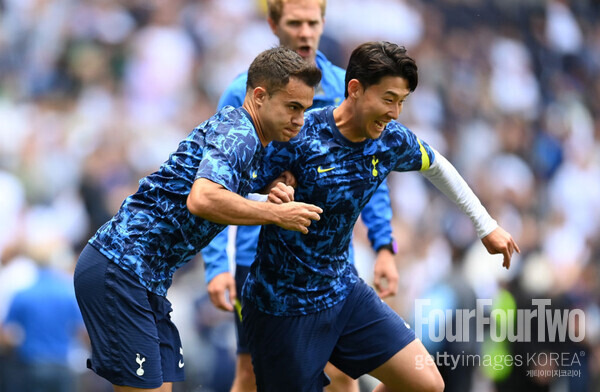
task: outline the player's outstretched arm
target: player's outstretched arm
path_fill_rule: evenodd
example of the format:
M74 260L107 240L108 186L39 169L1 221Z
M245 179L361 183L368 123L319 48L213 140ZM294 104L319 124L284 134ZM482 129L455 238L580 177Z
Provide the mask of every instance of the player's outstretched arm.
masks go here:
M421 172L425 177L459 207L472 221L478 234L489 253L494 254L504 254L503 266L508 269L510 266L512 255L514 251L520 252L520 249L510 234L500 227L497 223L488 213L479 200L450 162L448 162L439 152L435 151L435 160L433 165L428 170Z
M504 257L503 262L503 266L507 269L510 267L512 255L514 251L520 253L520 249L510 234L501 227L498 227L486 236L481 239L482 243L490 254L503 254Z
M254 225L275 224L289 230L299 231L305 234L308 233L308 228L313 220L319 220L323 209L311 204L294 202L279 204L259 202L246 199L237 194L226 189L221 185L204 178L199 178L194 183L187 200L187 207L192 214L217 223L231 225Z

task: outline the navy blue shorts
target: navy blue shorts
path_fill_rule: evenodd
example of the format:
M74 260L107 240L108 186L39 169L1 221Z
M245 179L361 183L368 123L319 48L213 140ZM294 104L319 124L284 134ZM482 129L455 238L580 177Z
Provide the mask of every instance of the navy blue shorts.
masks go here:
M88 361L88 367L113 384L141 388L158 388L165 382L183 381L184 375L181 340L178 332L170 317L172 309L170 302L164 297L154 294L143 287L135 275L121 268L88 244L80 255L74 274L74 281L76 296L92 344L92 357Z
M242 309L244 327L247 336L259 392L281 391L292 392L322 391L328 380L323 370L328 361L347 374L355 379L378 368L416 338L415 334L399 315L380 299L372 288L359 279L345 300L331 308L312 314L297 316L274 316L259 311L251 303L245 303Z

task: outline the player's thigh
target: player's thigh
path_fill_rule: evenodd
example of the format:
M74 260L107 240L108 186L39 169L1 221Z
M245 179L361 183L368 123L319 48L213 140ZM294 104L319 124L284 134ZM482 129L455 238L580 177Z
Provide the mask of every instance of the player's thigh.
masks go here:
M328 362L325 368L325 372L330 379L331 383L325 388L325 392L359 392L359 386L358 381L347 375L339 369L329 362Z
M244 386L244 390L250 390L251 387L253 391L256 390L256 381L253 368L251 356L248 352L247 354L241 353L243 354L237 354L236 363L235 379L234 382Z
M390 359L369 374L381 381L386 386L380 390L410 392L415 391L443 391L444 387L444 382L434 362L420 340L414 340L397 353Z

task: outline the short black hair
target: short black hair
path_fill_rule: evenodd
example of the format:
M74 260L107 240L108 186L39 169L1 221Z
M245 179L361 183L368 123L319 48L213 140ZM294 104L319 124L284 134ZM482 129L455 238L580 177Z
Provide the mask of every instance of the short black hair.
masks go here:
M376 42L366 42L357 47L352 53L350 57L345 79L345 97L348 98L348 82L353 79L357 79L362 85L365 88L378 83L384 76L398 76L407 80L409 89L412 93L416 88L418 83L418 69L414 60L406 54L406 49L402 46L397 45L386 41L380 41Z
M260 86L265 88L267 92L271 95L288 84L291 77L297 78L310 87L316 88L321 79L321 72L314 63L306 61L294 51L281 45L264 51L257 56L249 67L247 82L247 91Z

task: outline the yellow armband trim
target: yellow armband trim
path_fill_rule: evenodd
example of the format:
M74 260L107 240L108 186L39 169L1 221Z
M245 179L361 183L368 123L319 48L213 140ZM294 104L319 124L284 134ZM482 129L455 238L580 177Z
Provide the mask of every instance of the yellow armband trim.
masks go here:
M420 171L428 170L430 166L430 160L426 150L419 139L417 139L420 147L420 149L422 156L422 162L421 166Z

